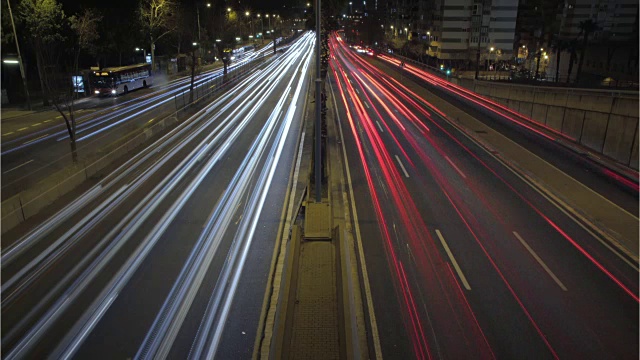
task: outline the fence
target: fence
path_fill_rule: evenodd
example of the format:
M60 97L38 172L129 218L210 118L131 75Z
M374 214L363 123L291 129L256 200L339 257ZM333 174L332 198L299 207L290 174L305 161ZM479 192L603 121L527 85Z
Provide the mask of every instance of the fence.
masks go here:
M248 63L229 68L227 74L210 79L193 85L193 94L190 88L174 95L174 100L175 108L177 113L188 110L187 109L192 105L201 100L205 100L215 95L221 91L227 89L240 78L263 63L266 56L263 53L263 56Z

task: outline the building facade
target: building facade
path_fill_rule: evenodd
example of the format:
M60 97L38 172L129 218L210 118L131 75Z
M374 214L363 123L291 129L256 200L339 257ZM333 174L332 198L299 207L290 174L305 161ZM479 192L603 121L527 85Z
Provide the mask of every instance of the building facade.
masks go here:
M480 52L480 60L482 64L487 60L494 61L507 60L512 58L514 54L514 41L516 21L518 9L518 0L435 0L432 4L432 9L427 30L427 37L430 43L428 53L429 55L462 67L475 63L478 51Z
M590 34L585 52L582 71L586 75L580 77L589 79L593 81L605 79L638 81L638 12L639 8L637 0L565 0L560 21L559 38L568 41L575 41L579 44L583 44L584 36L580 24L585 21L592 20L598 28ZM560 77L572 81L577 73L568 74L569 58L566 54L561 59L559 69ZM549 67L555 73L555 60L556 56L555 52Z

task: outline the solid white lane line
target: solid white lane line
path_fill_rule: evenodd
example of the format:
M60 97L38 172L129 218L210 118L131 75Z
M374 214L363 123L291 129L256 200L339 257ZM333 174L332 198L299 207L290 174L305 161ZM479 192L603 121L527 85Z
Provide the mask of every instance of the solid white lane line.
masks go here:
M564 285L556 276L544 262L537 254L525 241L516 231L512 231L515 236L529 252L534 258L542 267L549 275L559 286L563 291L567 291L567 289Z
M377 119L376 122L376 123L380 131L380 132L384 132L383 127L382 129L381 125Z
M30 160L26 162L11 169L4 172L2 173L4 174L8 173L21 167L30 163L34 161L33 159L31 160Z
M445 158L452 166L462 177L466 179L466 175L458 168L448 156L445 156Z
M464 286L466 290L471 290L470 286L460 267L454 257L451 251L441 233L437 228L435 231L448 256Z
M407 171L399 157L396 154L395 157L401 168L405 176L405 177L409 178L410 177Z
M50 134L46 134L44 135L43 135L39 137L33 139L23 143L23 145L25 145L38 140L43 138L49 135Z

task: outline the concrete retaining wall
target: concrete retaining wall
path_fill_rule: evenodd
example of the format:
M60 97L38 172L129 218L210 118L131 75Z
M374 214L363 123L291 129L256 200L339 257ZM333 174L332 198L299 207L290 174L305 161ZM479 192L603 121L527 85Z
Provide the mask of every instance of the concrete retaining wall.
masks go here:
M475 81L471 79L452 79L458 84L481 95L489 97L532 120L560 132L578 143L634 169L638 170L638 142L639 108L638 93L630 91L571 89L548 87L539 87L482 81Z

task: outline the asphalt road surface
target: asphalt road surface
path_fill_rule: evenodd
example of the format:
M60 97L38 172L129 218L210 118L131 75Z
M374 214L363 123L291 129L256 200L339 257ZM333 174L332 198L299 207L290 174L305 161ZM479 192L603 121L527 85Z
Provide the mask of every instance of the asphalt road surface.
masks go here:
M101 97L93 96L79 100L74 107L76 120L77 151L81 161L83 155L94 153L106 145L118 141L149 123L160 120L182 107L189 98L190 76L170 80L154 75L154 85L146 89L137 90L123 96L113 97ZM36 183L52 173L65 167L72 163L71 151L67 129L61 113L55 111L44 111L2 120L2 131L1 157L2 165L2 196L3 200ZM222 79L223 71L220 67L197 75L194 84L195 91L202 93L212 84L219 85ZM250 65L254 60L261 59L272 51L272 47L266 46L258 50L245 53L230 65L230 70Z
M172 358L249 358L253 349L272 254L302 121L302 113L308 85L308 72L314 41L312 34L304 34L283 53L254 71L233 89L210 104L122 166L61 211L2 251L2 352L4 358L68 358L114 359L163 357Z
M598 239L538 193L495 158L449 124L431 107L402 84L381 71L335 36L331 41L332 57L328 88L335 96L340 129L343 134L366 266L369 273L373 311L383 358L440 358L453 359L486 358L513 359L636 359L638 352L638 269L636 264L604 247ZM589 179L590 185L603 193L616 192L621 205L637 203L637 197L597 179ZM560 168L576 168L571 157L557 156ZM535 144L535 137L529 137L529 142Z

